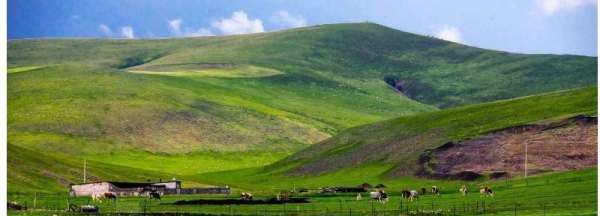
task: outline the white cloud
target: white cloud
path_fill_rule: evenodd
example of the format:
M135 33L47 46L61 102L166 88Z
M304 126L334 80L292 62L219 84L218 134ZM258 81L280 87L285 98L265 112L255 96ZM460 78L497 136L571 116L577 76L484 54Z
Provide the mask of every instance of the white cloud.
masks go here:
M176 34L177 35L181 34L181 25L182 21L183 20L179 19L168 20L169 27L172 33Z
M552 15L558 12L563 11L573 10L574 9L586 6L597 6L597 1L595 0L536 0L536 4L539 10L540 10L547 15Z
M122 27L121 28L121 35L126 38L131 39L135 38L134 32L132 27L128 26L124 26Z
M111 30L108 26L104 24L100 24L98 27L98 30L105 36L110 36L112 35L112 31Z
M184 36L189 37L209 36L213 36L215 35L210 29L206 28L201 28L197 30L186 29Z
M445 26L437 32L436 31L435 37L441 39L458 43L464 43L460 30L458 28L450 26Z
M264 28L261 19L249 19L248 15L243 11L235 11L230 18L223 18L219 20L212 23L211 26L216 29L220 31L223 35L239 34L254 33L264 32Z
M294 28L307 26L306 21L303 17L299 16L295 16L284 10L282 10L274 13L271 20L276 23L285 28L288 27Z
M202 36L227 35L238 34L257 33L264 32L264 27L262 22L259 18L251 19L244 11L240 10L232 13L231 17L227 18L221 18L211 23L210 27L194 28L187 27L183 25L183 20L178 18L176 19L168 20L168 26L173 35L176 36L195 37ZM305 25L304 20L293 20L295 25ZM289 16L287 17L296 18Z

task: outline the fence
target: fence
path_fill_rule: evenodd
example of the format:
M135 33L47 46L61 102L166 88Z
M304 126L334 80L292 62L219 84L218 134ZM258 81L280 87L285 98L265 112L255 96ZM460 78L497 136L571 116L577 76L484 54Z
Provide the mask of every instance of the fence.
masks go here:
M28 211L45 212L58 215L76 215L76 213L66 211L70 203L83 204L91 203L100 206L101 211L100 215L263 215L267 216L282 215L296 215L300 216L329 215L347 216L358 215L383 216L388 215L490 215L501 213L505 215L544 215L558 211L576 213L580 210L576 205L560 204L526 204L497 202L492 199L484 199L471 202L456 202L452 204L420 201L416 202L410 202L403 200L393 204L381 204L371 200L362 202L361 205L341 200L327 199L328 205L320 203L269 205L258 205L254 206L244 205L206 206L193 205L187 206L178 206L170 205L171 200L166 200L162 202L139 198L119 199L114 202L94 203L88 198L72 198L63 194L36 194L32 196L15 194L9 195L9 200L20 200L20 203L29 209ZM172 200L178 199L181 197L173 197Z

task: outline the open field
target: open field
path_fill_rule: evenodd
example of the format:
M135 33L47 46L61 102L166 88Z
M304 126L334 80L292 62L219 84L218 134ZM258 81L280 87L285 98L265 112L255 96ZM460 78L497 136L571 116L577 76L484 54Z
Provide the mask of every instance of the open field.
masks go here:
M224 195L168 196L163 197L162 201L150 201L145 198L132 197L126 198L119 198L116 203L95 203L99 205L102 212L141 212L200 213L218 215L371 215L405 215L412 212L440 212L444 215L560 215L595 215L597 211L596 206L597 172L596 167L584 170L560 173L552 173L531 177L526 181L522 179L512 179L493 181L461 182L439 181L412 179L388 180L371 181L372 184L383 183L387 186L387 191L391 192L390 201L385 204L374 202L369 199L367 194L363 194L363 200L355 201L356 194L298 194L297 197L307 197L311 203L301 204L255 205L172 205L179 200L210 199L227 199ZM67 207L67 202L79 204L94 203L87 198L69 198L64 195L56 194L38 194L36 202L37 208L62 209ZM418 201L410 202L400 198L399 189L429 187L435 185L441 187L441 196L426 195L421 197ZM33 204L34 194L14 194L9 194L10 199L25 203L31 208ZM483 184L490 185L496 192L495 197L481 197L477 191L478 186ZM255 191L259 195L254 199L261 199L272 198L277 190ZM458 188L463 184L467 184L471 191L465 198L458 193ZM15 215L35 214L35 212L10 212ZM53 212L39 210L38 214L48 214ZM308 186L298 181L296 187ZM234 192L229 198L238 198L238 194ZM292 189L292 184L287 187L278 189ZM337 181L330 181L331 185Z

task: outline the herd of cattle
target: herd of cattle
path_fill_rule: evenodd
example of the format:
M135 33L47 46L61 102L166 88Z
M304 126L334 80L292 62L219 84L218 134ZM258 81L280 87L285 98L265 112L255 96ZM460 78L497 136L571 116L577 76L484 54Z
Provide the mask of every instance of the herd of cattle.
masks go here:
M426 188L422 188L419 190L414 190L405 189L401 191L401 197L411 202L420 198L418 197L424 195L428 192ZM369 197L381 203L386 203L389 199L389 195L381 188L379 188L375 191L369 192ZM115 201L117 198L116 194L109 192L104 193L92 194L92 198L94 201L101 202L104 200ZM493 197L494 193L492 189L488 186L481 186L479 191L481 196L489 197ZM161 200L161 197L159 193L154 191L151 191L146 194L149 199ZM241 192L241 200L246 201L253 201L253 195L248 192ZM284 201L289 198L289 193L285 192L281 192L277 194L276 199L278 201ZM432 186L430 190L431 194L435 196L439 196L441 192L440 188L436 186ZM463 185L459 188L459 192L465 197L469 192L469 188L465 185ZM331 192L335 193L336 190L333 188L325 188L320 190L323 192ZM362 200L362 196L361 192L357 192L356 200ZM346 187L344 191L349 192Z
M425 195L429 191L425 188L421 188L420 190L408 189L401 190L401 197L411 202L419 199L419 197ZM377 187L375 191L369 192L369 198L381 203L385 203L389 201L389 195L384 191L382 187ZM102 193L92 194L91 198L97 202L102 202L103 200L116 201L117 195L111 192ZM98 212L98 206L88 205L79 206L72 204L68 206L70 211L81 212ZM481 197L493 197L495 194L491 187L487 186L481 186L479 192ZM356 188L343 188L340 191L348 193L349 192L359 191L357 193L356 200L362 200L362 193L367 191L363 188L358 187ZM280 191L273 200L285 202L290 198L290 191ZM162 200L159 192L154 191L146 192L146 196L150 199ZM241 201L253 202L253 195L248 192L241 192ZM335 193L341 188L326 187L328 188L321 188L319 193ZM15 202L9 202L8 205L9 209L18 210L27 209ZM430 193L434 196L440 196L441 192L440 188L436 186L431 186ZM458 190L461 195L465 196L469 193L469 189L466 185L462 185ZM300 192L308 192L307 188L297 191Z
M408 190L406 189L401 191L402 198L406 199L411 202L419 199L419 196L425 195L427 192L426 188L421 188L420 191L414 190ZM387 193L382 189L377 190L369 193L371 199L377 200L378 202L385 203L388 201L389 197ZM495 193L493 191L490 186L481 186L479 191L481 196L486 197L493 197ZM441 191L439 187L433 185L430 190L432 195L439 196ZM466 185L462 185L459 191L464 197L469 193L469 189ZM361 200L362 196L361 193L357 193L356 200Z
M93 193L91 196L92 200L98 202L102 202L103 200L114 201L117 199L117 195L114 193L110 192L107 192L103 193ZM161 198L160 193L159 193L155 191L151 191L146 193L147 197L151 199L161 200Z
M410 201L418 200L420 196L424 195L428 192L426 188L422 188L419 190L411 190L405 189L401 191L401 197ZM369 193L370 198L382 203L386 203L389 199L389 195L382 189L380 188L375 191ZM95 201L102 202L102 200L106 200L113 201L117 198L116 194L109 192L99 194L92 194L92 199ZM492 189L488 186L481 186L479 191L481 196L489 197L493 197L494 193ZM253 195L248 192L241 192L241 200L246 201L253 201ZM148 198L153 199L160 200L161 198L159 192L152 191L147 194ZM469 193L469 189L466 185L462 185L459 189L459 191L464 197ZM436 186L432 186L430 190L431 194L436 196L440 196L440 188ZM287 199L289 195L288 193L281 193L281 192L277 194L276 198L278 201ZM355 200L361 200L363 195L359 192L358 192ZM336 191L329 188L324 189L320 191Z
M428 192L426 188L421 188L419 191L415 190L410 190L406 189L401 191L402 198L406 199L411 202L420 198L418 197L424 195ZM389 195L382 189L380 188L375 191L369 192L369 198L381 203L386 203L389 199ZM493 197L495 193L493 191L490 186L481 186L479 191L481 197ZM241 200L246 201L253 201L253 195L248 192L241 192ZM285 193L279 192L276 197L276 200L280 201L283 200L285 201L289 195L286 191ZM430 190L431 194L435 196L439 196L441 192L440 188L436 186L432 186ZM466 196L469 192L469 188L465 185L462 185L459 189L459 191L462 196ZM328 187L321 189L321 193L335 193L335 188ZM362 193L358 191L356 198L357 201L362 199Z

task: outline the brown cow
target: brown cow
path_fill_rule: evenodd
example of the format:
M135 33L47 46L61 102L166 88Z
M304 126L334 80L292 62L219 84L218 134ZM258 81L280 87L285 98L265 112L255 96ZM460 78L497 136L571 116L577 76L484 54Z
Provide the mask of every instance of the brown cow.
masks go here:
M403 198L408 199L410 196L410 191L405 189L401 191L402 197Z
M161 198L160 193L159 193L155 191L152 191L148 193L148 195L150 199L154 199L161 200Z
M253 199L253 195L250 193L246 192L242 192L241 195L241 200L246 201L252 201Z
M115 194L111 192L105 192L103 195L105 196L103 197L109 200L116 200L116 198L117 198Z
M482 196L486 196L486 197L488 196L493 197L494 195L494 193L490 187L486 186L481 186L480 191L480 195Z

